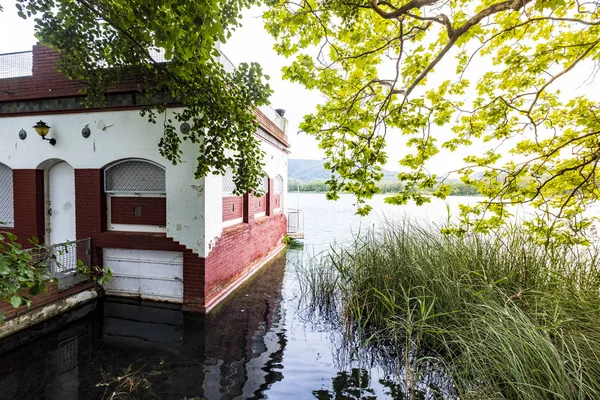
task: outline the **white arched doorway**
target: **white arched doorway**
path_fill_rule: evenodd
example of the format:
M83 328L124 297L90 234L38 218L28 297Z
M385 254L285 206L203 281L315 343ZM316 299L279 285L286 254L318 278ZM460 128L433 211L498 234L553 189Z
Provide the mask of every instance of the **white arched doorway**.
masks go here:
M49 235L47 235L48 245L57 244L76 240L75 199L75 188L74 171L73 167L66 162L60 161L52 166L47 173L47 197L48 201L47 210L47 228Z

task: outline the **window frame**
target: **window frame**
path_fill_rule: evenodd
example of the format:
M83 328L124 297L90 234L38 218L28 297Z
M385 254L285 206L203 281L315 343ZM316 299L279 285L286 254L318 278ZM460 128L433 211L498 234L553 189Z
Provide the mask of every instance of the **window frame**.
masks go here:
M4 223L0 227L0 229L7 228L15 228L15 212L14 189L14 182L13 169L6 164L0 163L0 168L7 170L9 179L7 187L9 192L12 196L8 203L10 207L8 211L8 217L11 219L5 221L4 218L0 218L0 222Z
M111 195L115 196L132 194L144 196L145 195L153 196L159 195L166 196L166 168L163 166L153 161L144 159L134 158L130 158L122 160L112 163L104 168L103 174L104 184L104 194ZM160 168L163 172L164 179L165 189L164 191L130 191L112 190L108 190L107 184L108 184L107 174L110 169L126 162L137 162L146 163L154 166Z

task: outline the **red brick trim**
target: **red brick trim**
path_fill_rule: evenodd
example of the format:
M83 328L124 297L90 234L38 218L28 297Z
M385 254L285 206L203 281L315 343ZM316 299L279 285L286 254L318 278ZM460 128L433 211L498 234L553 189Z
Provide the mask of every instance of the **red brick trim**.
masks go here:
M222 221L224 222L233 220L243 218L243 196L224 196L222 199Z
M44 171L33 169L13 169L14 216L14 226L10 231L17 235L21 244L26 248L31 246L27 239L35 237L39 239L40 243L44 243L45 227L45 212L44 201L45 197L44 182Z
M107 231L98 235L93 238L95 247L108 248L133 249L146 250L156 250L181 252L188 250L183 246L171 238L167 237L165 233L141 232L111 231Z
M266 216L268 198L268 194L264 195L259 197L253 197L254 203L255 203L254 212L255 215L261 213L265 213Z
M129 111L145 109L148 105L136 105L134 106L116 106L101 108L87 108L63 110L32 111L32 112L4 113L0 114L0 118L24 116L49 115L71 114L92 113L112 111ZM179 103L165 105L168 108L172 108L183 107L183 105ZM0 85L2 82L0 79Z
M273 194L272 197L273 206L273 210L280 209L282 208L281 199L281 194Z
M129 224L159 226L166 226L166 198L162 197L122 197L110 197L111 204L110 213L111 223L118 224Z

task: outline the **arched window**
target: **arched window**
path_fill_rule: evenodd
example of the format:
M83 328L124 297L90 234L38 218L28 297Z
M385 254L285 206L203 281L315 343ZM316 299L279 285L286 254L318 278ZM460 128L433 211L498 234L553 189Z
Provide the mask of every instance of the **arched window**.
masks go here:
M272 199L273 197L273 210L277 212L281 211L282 205L283 182L283 178L280 176L282 175L277 175L274 179L273 185L273 189L274 193Z
M222 192L224 196L232 196L235 190L235 184L233 178L233 173L232 169L228 167L225 174L222 179L223 184L222 185Z
M277 194L281 194L283 190L283 178L279 175L277 175L274 180L274 193Z
M13 174L12 169L5 165L0 163L0 222L4 224L0 226L0 230L3 227L14 227L14 214L13 181Z
M163 194L166 192L165 169L161 166L149 161L141 160L124 160L116 163L105 169L105 193L144 193Z
M255 215L254 213L255 218L260 217L266 215L267 209L267 201L268 201L267 197L269 190L269 178L267 174L264 174L261 184L261 191L264 192L260 196L255 198Z
M263 183L262 188L265 195L268 193L269 189L269 178L267 174L265 174L263 178Z
M236 187L234 181L234 175L232 169L228 167L225 174L222 178L222 221L224 227L234 225L243 222L243 197L235 195L234 192Z
M149 161L136 159L129 159L112 164L104 169L105 185L105 191L107 195L107 206L108 230L133 231L164 232L166 228L166 185L165 168L155 163Z

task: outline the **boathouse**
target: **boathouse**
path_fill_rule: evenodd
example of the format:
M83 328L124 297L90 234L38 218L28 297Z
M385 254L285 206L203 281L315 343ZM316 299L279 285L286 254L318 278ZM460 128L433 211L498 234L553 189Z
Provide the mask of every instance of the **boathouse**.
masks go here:
M288 144L283 115L268 109L254 111L260 125L256 133L264 153L264 196L234 196L232 174L195 179L194 174L199 150L194 144L182 142L182 162L174 166L159 154L158 143L162 135L162 125L150 123L139 115L140 94L135 80L124 82L106 94L107 107L99 109L83 108L81 92L85 83L70 80L56 71L57 54L38 44L32 51L0 55L0 220L5 223L0 229L14 232L25 246L29 237L36 237L50 247L63 243L82 243L90 249L82 253L78 246L76 254L87 254L92 265L109 266L113 271L113 278L105 287L106 293L182 304L184 310L207 312L255 271L283 248L282 239L286 232L286 203ZM50 127L45 138L40 137L33 126ZM72 263L62 266L65 278L75 269ZM180 104L168 104L167 116L177 110Z

